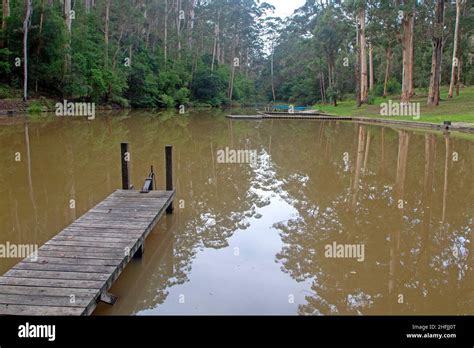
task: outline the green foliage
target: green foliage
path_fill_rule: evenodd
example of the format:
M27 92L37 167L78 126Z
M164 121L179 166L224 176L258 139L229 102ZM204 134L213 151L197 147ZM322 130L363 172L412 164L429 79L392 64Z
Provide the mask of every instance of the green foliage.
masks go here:
M39 101L34 101L28 106L27 111L29 113L39 113L43 112L45 108L41 102Z
M224 102L225 96L223 92L226 86L226 81L222 74L217 73L211 74L206 71L199 71L195 76L193 83L193 87L192 92L194 99L201 103L207 103L214 106L219 106Z
M11 67L10 58L11 54L9 50L7 48L4 48L0 49L0 76L5 76L11 72Z
M174 98L165 94L161 94L159 97L159 98L158 102L161 107L165 107L170 108L174 107L176 103L175 102Z
M3 99L12 98L13 96L9 87L0 84L0 99Z
M411 0L403 2L350 0L346 1L308 1L286 21L268 16L271 5L255 0L217 0L199 1L183 0L181 4L186 18L179 18L173 2L155 1L111 1L109 10L106 1L98 1L88 14L82 1L73 2L75 14L70 33L66 27L62 1L33 1L33 15L28 33L29 91L57 100L64 99L145 108L171 108L181 105L240 105L276 99L285 102L304 105L325 101L337 100L356 91L356 70L359 54L356 25L361 8L366 11L366 37L373 48L375 95L382 96L387 53L393 52L388 94L400 94L401 88L402 64L400 38L402 28L399 13L411 9L416 3L413 79L415 88L427 88L430 81L434 3ZM23 86L23 23L25 12L25 1L10 1L11 11L6 30L0 34L3 43L0 49L0 81L13 89ZM469 63L471 51L470 42L474 29L474 15L466 6L461 20L462 36L459 43L462 65L462 81L466 86L474 82L474 67ZM449 83L451 73L455 12L454 5L446 3L441 84ZM235 57L239 57L239 66L234 66ZM15 58L21 61L20 66L14 66ZM196 16L191 23L191 12ZM0 90L0 96L9 94Z
M387 84L387 92L389 95L393 95L400 94L401 92L401 84L395 79L390 79ZM382 83L378 83L375 87L375 95L380 97L383 96L384 92L384 86L383 81Z
M331 86L326 90L326 94L328 98L332 101L337 100L340 98L340 91L335 87Z
M61 2L35 1L28 36L28 66L30 95L36 88L39 95L45 95L57 100L83 101L146 108L166 107L170 108L195 102L216 105L229 104L233 101L244 102L255 98L255 74L249 70L250 60L257 61L262 51L260 36L261 26L259 20L270 7L255 0L238 0L231 2L215 0L207 2L182 1L187 17L180 24L180 31L175 26L177 11L171 11L171 3L166 10L164 1L151 1L140 4L133 1L112 1L108 10L105 1L98 2L87 14L83 2L73 3L75 14L70 33L67 29ZM25 1L11 2L11 13L5 33L0 33L8 47L0 49L0 80L12 87L20 88L23 84L23 68L13 66L13 57L23 57L23 23L25 11ZM233 58L228 55L228 47L234 47L235 52L247 52L240 67L236 68L232 96L230 96L230 80ZM212 53L217 13L220 17L221 34L220 49L227 53L218 57ZM191 3L194 7L195 17L194 30L190 30L189 14ZM163 29L165 15L169 18L165 37ZM105 20L107 12L109 18L107 30Z
M278 29L278 37L275 41L274 52L270 53L257 85L260 93L272 100L272 80L275 86L277 100L302 104L320 102L323 98L328 102L333 99L336 87L340 98L345 95L353 95L357 88L355 67L359 65L357 76L360 80L359 43L356 26L361 9L365 9L366 21L366 38L373 48L374 78L376 86L374 95L382 96L387 64L387 53L391 53L389 74L388 93L392 95L400 95L403 69L402 48L400 41L403 29L401 24L400 11L412 11L416 3L414 41L413 84L416 89L428 88L431 73L433 22L435 2L405 1L403 5L394 1L373 1L349 0L347 1L328 1L323 3L318 1L308 1ZM463 32L460 42L461 61L463 62L461 80L464 85L471 85L474 81L474 65L470 64L469 41L474 33L474 13L467 5L461 19L461 25ZM446 2L443 55L441 71L442 75L441 84L446 85L450 83L451 75L455 14L454 2ZM270 65L273 57L274 73L273 79ZM269 23L270 30L274 30L274 23Z
M129 101L126 99L122 97L115 95L111 98L111 101L112 103L117 105L123 108L129 108L130 106Z
M371 94L369 94L368 97L367 104L370 105L374 105L376 100L375 96Z
M185 87L181 87L175 94L174 99L177 104L181 105L185 105L189 103L190 99L189 100L190 93L189 89Z

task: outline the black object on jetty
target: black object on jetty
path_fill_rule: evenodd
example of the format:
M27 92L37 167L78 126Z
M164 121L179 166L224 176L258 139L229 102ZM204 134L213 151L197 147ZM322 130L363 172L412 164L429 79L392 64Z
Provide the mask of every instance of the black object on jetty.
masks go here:
M166 146L166 190L143 193L128 189L116 191L38 249L37 254L26 258L0 277L0 315L91 315L99 301L111 304L117 299L107 292L134 256L140 256L144 249L145 240L166 211L170 213L175 197L175 191L172 186L172 147ZM122 182L125 187L130 187L129 178L129 144L122 144Z

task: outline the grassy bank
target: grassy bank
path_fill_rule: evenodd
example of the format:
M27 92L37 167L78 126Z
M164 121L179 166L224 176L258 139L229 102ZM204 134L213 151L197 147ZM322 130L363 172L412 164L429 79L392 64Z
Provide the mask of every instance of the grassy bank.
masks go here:
M450 121L454 123L465 123L474 124L474 87L466 87L461 89L459 97L448 99L448 87L443 87L441 91L441 101L439 106L426 106L427 97L426 92L418 91L412 102L421 104L420 112L421 118L417 122L438 123L445 121ZM339 102L337 107L330 105L317 104L314 108L325 112L336 115L344 116L381 118L399 120L408 120L413 121L413 117L401 116L380 116L381 103L387 103L390 99L394 102L399 102L401 96L397 95L386 98L380 97L376 97L373 105L364 105L358 108L354 100L348 100Z

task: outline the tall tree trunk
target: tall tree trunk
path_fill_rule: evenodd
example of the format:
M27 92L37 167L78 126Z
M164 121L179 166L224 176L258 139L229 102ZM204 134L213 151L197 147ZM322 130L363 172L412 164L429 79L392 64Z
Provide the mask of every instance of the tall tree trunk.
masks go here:
M9 0L2 0L2 30L5 31L7 27L7 19L9 18L10 14L10 5Z
M462 58L462 47L461 44L458 48L458 65L457 74L456 91L456 95L459 96L460 90L461 81L463 65L464 65ZM463 18L467 18L468 16L468 11L470 11L470 7L466 6L468 5L468 1L463 2L464 6L463 13ZM458 42L461 43L464 35L464 29L462 23L460 23L459 35L459 39Z
M69 73L71 64L71 56L70 52L71 36L72 25L71 10L71 0L64 0L63 9L64 20L65 26L67 30L67 37L65 47L64 68L64 72L66 75Z
M371 42L369 42L369 68L370 72L369 85L369 90L372 92L374 89L374 72L373 53L373 47Z
M448 98L452 98L453 97L454 89L456 78L456 69L459 62L458 61L458 49L459 33L459 29L461 10L462 0L456 0L456 20L455 27L454 42L453 53L452 66L451 79Z
M220 37L219 36L218 47L218 52L220 52L220 64L225 64L225 44L221 45L220 41Z
M367 50L366 43L365 22L366 16L365 7L359 10L359 14L360 36L360 65L361 69L360 92L360 100L362 104L367 103L368 101L368 83Z
M168 0L165 0L165 4L164 23L164 56L165 70L167 66L168 54Z
M274 79L274 45L272 41L271 63L271 86L272 90L273 102L276 102L276 97Z
M432 60L431 77L430 82L428 99L427 104L430 105L439 105L440 97L441 69L443 45L444 12L445 5L444 0L437 0L436 4L435 17L433 28L432 47L433 45Z
M181 0L177 0L176 6L177 6L176 28L177 38L177 45L178 55L178 59L181 59Z
M72 25L71 11L72 9L71 4L71 0L64 0L64 18L66 27L69 34L71 33Z
M109 56L109 37L110 17L110 8L111 0L106 0L106 9L105 16L104 35L105 51L104 64L106 68L108 66Z
M331 67L330 62L328 57L328 64L327 62L328 70L328 88L332 88L332 84L331 71Z
M2 0L2 26L1 26L4 36L7 28L7 21L10 15L10 5L9 0ZM0 44L0 48L4 47L5 43L4 42L4 38L1 38Z
M117 42L117 47L112 59L112 71L115 72L116 68L117 58L119 53L121 49L121 43L124 33L125 28L125 24L123 24L121 28L120 35ZM112 94L112 83L109 82L106 95L105 94L105 99L108 100ZM131 65L131 58L129 62Z
M354 71L355 72L356 92L356 98L357 106L360 107L362 103L361 102L360 74L360 63L361 59L360 54L360 29L358 24L357 26L356 47L356 59Z
M236 49L239 45L239 37L237 34L236 41L234 41L232 49L231 66L231 75L229 85L229 97L230 101L232 101L234 85L236 65L234 60L235 55L235 51Z
M392 63L393 53L391 46L386 47L386 67L385 71L384 88L383 96L385 99L388 95L388 82L390 79L391 67Z
M402 21L403 33L402 38L403 60L402 92L401 99L402 102L409 102L412 95L413 84L412 81L413 52L414 19L414 11L406 10ZM407 5L408 0L405 0L403 5Z
M215 62L216 60L216 55L219 62L219 58L218 45L220 29L220 22L221 12L219 8L217 19L217 25L215 26L214 39L213 56L212 58L211 71L214 71Z
M223 59L224 54L224 50L221 46L220 32L220 28L219 26L219 31L217 34L217 40L216 49L217 61L219 65L224 64L224 57Z
M459 96L460 92L461 78L462 72L463 62L461 58L459 58L458 63L457 75L456 88L456 96Z
M36 52L36 58L38 62L40 56L42 45L42 34L44 22L44 13L45 1L47 0L41 0L40 18L39 31L39 35L38 44ZM38 90L38 77L36 77L35 86L35 91L37 94Z
M91 0L84 0L84 6L86 15L87 14L89 14L91 9Z
M247 46L246 53L246 62L245 71L245 75L248 79L249 75L249 71L251 67L250 52L249 46L248 48Z
M324 104L325 103L324 98L323 86L322 79L322 74L323 73L319 72L319 78L320 90L321 100Z
M321 81L322 91L323 103L326 104L327 102L326 89L325 80L324 71L322 71L321 74Z
M26 12L23 24L23 55L24 61L23 65L24 69L23 94L23 100L26 102L28 98L28 35L30 23L31 18L33 10L32 5L32 0L26 0L25 3L26 8Z
M415 18L415 10L414 8L413 13L411 19L411 31L409 47L410 47L409 53L410 55L410 64L408 65L409 69L409 86L410 98L414 96L415 95L414 88L413 80L414 58L414 40Z
M190 0L189 15L189 31L188 44L190 51L192 51L193 45L193 34L194 30L195 12L196 0Z

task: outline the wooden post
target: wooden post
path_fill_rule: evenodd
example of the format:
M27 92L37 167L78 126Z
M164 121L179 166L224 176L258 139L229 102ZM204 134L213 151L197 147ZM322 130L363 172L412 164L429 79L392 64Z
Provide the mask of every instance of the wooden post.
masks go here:
M169 191L173 191L173 171L172 152L173 148L170 144L165 147L166 179L166 190ZM171 214L174 210L173 203L171 203L166 212Z
M157 190L156 184L155 186L155 181L154 168L152 164L151 169L151 177L152 181L151 184L150 191L152 191L156 188Z
M130 188L130 170L129 165L130 161L129 144L127 143L122 143L121 146L121 159L122 181L122 186L123 190L129 190Z

